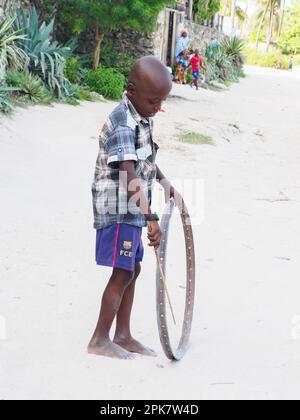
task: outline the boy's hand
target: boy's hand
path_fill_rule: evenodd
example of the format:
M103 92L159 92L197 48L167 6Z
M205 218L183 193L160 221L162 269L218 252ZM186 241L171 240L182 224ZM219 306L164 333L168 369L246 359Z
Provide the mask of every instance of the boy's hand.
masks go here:
M171 198L175 199L176 202L176 197L180 196L179 195L179 194L175 189L173 186L167 186L169 187L165 188L165 199L167 203Z
M182 211L183 207L183 199L180 193L172 186L171 185L170 189L166 190L165 191L166 202L168 202L171 198L174 199L175 205L179 210L180 211Z
M148 238L150 241L149 246L154 247L155 251L156 250L159 248L162 235L159 224L157 221L150 221L152 222L148 222Z

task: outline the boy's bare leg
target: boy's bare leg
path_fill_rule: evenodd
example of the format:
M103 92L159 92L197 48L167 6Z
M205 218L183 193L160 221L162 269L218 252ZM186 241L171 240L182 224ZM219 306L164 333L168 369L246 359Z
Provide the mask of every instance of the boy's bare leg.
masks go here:
M134 273L119 269L114 269L113 273L105 290L103 296L100 314L97 326L93 336L89 344L88 349L88 353L104 356L123 359L130 359L134 357L132 353L112 342L109 335L111 327L120 307L125 290L132 281Z
M137 353L148 356L156 356L156 353L152 350L144 346L132 337L131 332L130 325L130 321L134 298L136 281L140 273L141 269L140 264L136 264L133 280L127 288L123 296L122 302L119 309L117 316L116 332L115 335L114 342L123 348L131 352Z

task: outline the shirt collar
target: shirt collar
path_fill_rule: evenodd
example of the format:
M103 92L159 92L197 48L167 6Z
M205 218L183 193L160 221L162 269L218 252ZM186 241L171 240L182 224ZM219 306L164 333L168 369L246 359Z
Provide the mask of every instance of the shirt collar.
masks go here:
M125 91L123 95L123 102L127 107L130 111L131 114L134 119L138 124L142 122L143 123L149 125L150 123L150 119L142 117L138 112L132 103L127 96L127 92Z

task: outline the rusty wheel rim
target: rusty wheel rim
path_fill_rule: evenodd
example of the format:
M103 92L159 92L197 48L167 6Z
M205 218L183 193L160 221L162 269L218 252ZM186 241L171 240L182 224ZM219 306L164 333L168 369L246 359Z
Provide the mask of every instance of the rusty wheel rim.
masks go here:
M194 309L195 295L195 251L193 233L190 217L185 203L182 200L181 220L185 238L187 275L186 276L186 294L185 301L184 318L181 337L177 349L173 350L170 339L168 327L168 323L166 305L166 296L163 283L159 269L157 268L156 280L157 290L157 318L159 333L161 344L166 356L171 360L180 361L184 356L188 350L192 326ZM166 271L167 261L167 253L170 222L174 213L175 204L174 200L170 200L165 209L161 222L161 228L163 235L159 251L159 257L162 264L165 275L167 275Z

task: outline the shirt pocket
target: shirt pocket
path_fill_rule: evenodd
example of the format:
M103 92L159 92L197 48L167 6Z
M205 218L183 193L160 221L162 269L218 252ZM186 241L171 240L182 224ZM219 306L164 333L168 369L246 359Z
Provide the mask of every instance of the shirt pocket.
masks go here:
M143 180L148 181L152 180L155 175L155 168L156 170L155 160L153 157L153 152L152 148L150 144L147 145L140 148L136 149L136 153L138 157L138 160L136 170L137 175L141 177Z
M136 149L136 152L138 159L144 161L152 155L152 149L150 144L147 144L147 145L140 148Z

